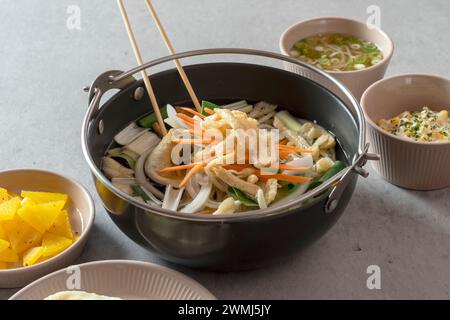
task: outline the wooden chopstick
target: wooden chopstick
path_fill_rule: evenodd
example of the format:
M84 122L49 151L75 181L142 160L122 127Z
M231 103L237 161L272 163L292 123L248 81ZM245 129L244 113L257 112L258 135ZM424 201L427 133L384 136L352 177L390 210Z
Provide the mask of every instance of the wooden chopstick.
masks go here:
M128 34L137 63L141 66L144 62L133 31L124 5L122 0L117 0L118 5ZM142 70L141 74L151 102L154 111L156 115L157 120L163 134L163 135L167 135L167 130L164 123L157 100L148 76L146 70Z
M151 2L151 0L145 0L148 9L155 23L168 50L171 55L175 54L175 51L171 43L163 26L162 25L154 7ZM182 80L198 112L201 112L201 106L199 101L189 80L179 60L177 58L174 62Z

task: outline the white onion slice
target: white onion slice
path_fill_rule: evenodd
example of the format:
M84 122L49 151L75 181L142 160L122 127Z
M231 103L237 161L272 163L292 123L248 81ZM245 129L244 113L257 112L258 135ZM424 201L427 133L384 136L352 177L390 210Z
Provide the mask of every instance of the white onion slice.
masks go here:
M200 186L197 182L194 175L188 182L186 186L186 190L193 200L196 197L200 190Z
M309 169L295 171L291 170L285 170L281 172L284 174L291 175L295 175L303 173L313 167L314 163L313 157L308 154L303 157L297 158L293 160L286 163L288 165L294 166L297 167L304 167Z
M150 149L152 149L152 150L158 145L161 140L155 133L148 131L146 131L139 135L139 137L129 144L125 145L125 149L129 150L139 155L143 154L145 152Z
M150 148L140 156L136 164L135 169L135 174L136 180L141 187L146 190L153 195L153 198L149 195L149 196L152 200L156 202L154 199L152 199L156 197L157 198L156 200L160 199L160 200L164 198L164 194L150 183L148 181L145 174L144 170L144 166L147 159L150 154L153 150L155 148Z
M172 127L177 129L188 128L188 126L186 122L178 117L176 109L171 105L169 104L168 103L166 107L167 109L167 115L168 117L164 121Z
M162 204L162 208L170 210L177 211L179 205L183 194L185 189L184 188L178 189L174 188L170 185L166 187L166 189L163 202Z
M135 122L133 122L130 124L116 135L114 139L118 144L122 145L126 145L130 143L137 138L146 131L147 131L147 129L139 127Z
M192 202L182 209L180 211L184 213L193 213L197 212L201 210L205 207L208 200L210 196L210 194L212 190L212 184L208 184L208 185L202 187L200 191L197 195L192 201Z

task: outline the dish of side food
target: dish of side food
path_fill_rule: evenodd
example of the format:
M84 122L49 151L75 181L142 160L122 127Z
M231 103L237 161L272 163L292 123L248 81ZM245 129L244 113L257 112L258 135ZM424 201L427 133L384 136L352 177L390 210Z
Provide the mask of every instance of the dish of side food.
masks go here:
M351 71L364 69L380 63L384 57L382 52L376 44L356 36L337 33L327 33L323 34L319 34L298 40L293 46L289 52L290 56L309 63L327 71Z
M450 140L450 122L448 110L435 111L431 110L427 107L423 107L420 111L406 111L397 116L387 120L385 118L378 121L379 126L386 131L397 136L411 139L415 141L430 142L445 142Z
M178 272L162 266L146 262L127 260L106 260L86 263L59 270L43 277L28 285L12 296L9 300L142 300L212 300L216 299L207 289L194 280ZM68 281L69 277L73 280L78 274L82 280L77 285L76 281Z
M374 165L375 170L389 182L402 187L418 190L432 190L446 187L450 185L450 168L447 163L450 156L449 124L448 109L450 105L450 79L442 76L425 74L405 74L386 78L377 82L367 89L361 100L361 105L364 111L368 130L369 141L373 152L379 153L382 160Z
M44 300L122 300L121 298L95 294L96 293L90 293L82 291L62 291L51 295L45 298Z
M367 87L383 77L394 53L394 44L390 37L381 29L364 21L359 21L343 17L321 17L297 23L288 28L282 33L279 43L281 53L317 67L329 73L349 88L358 101ZM308 77L330 89L330 83L321 79L307 69L290 63L285 63L286 69ZM345 103L349 105L349 100L337 90L333 89Z
M297 197L319 185L346 167L345 163L336 159L336 141L333 135L316 123L293 117L288 111L278 110L278 106L265 102L251 104L246 101L239 101L222 106L203 100L201 113L187 107L164 106L163 112L165 122L170 129L165 137L160 134L155 114L151 114L132 123L118 133L103 160L103 172L118 189L140 201L152 205L185 213L212 214L230 214L266 208L284 199Z
M4 269L20 267L27 267L41 262L51 258L57 255L71 246L76 239L75 233L73 232L66 206L69 199L67 194L43 192L22 191L20 196L0 187L0 269Z
M15 288L23 286L46 274L69 265L80 255L87 241L89 233L93 224L95 213L94 204L87 190L71 178L45 170L33 169L14 169L0 172L0 288Z

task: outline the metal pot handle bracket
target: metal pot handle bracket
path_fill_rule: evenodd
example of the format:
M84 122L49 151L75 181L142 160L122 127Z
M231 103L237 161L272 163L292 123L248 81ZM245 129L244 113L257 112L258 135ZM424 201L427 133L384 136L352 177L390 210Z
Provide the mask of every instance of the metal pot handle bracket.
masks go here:
M346 168L343 175L335 185L331 191L325 204L324 209L325 213L330 213L334 211L338 205L341 197L345 189L350 182L353 174L355 172L362 176L362 177L367 178L369 174L363 167L368 160L379 160L379 155L370 153L368 153L369 143L367 143L363 153L356 156L351 166Z
M122 74L125 72L118 70L113 70L104 73L98 76L91 85L83 88L84 91L89 93L89 103L88 110L91 111L89 120L93 118L95 114L100 108L100 102L103 95L108 91L114 89L118 89L122 90L128 86L132 83L137 81L133 76L129 76L124 78L119 81L111 81L111 77L114 77Z
M365 143L365 121L362 108L347 87L325 72L313 66L294 58L276 53L251 49L229 48L218 48L216 49L206 49L184 52L160 58L149 62L125 72L117 70L109 71L102 74L94 81L90 87L85 87L84 91L89 92L89 108L84 120L82 135L82 146L84 154L89 160L91 168L104 183L108 183L96 167L87 147L89 125L97 112L100 108L100 102L103 94L112 89L123 89L137 81L134 75L139 72L164 63L179 59L208 55L232 54L264 57L291 63L310 70L325 78L333 84L346 95L356 113L358 120L358 125L360 130L359 135L358 153L355 155L351 165L320 186L309 192L307 198L313 198L332 188L324 207L325 213L332 213L336 208L345 189L352 179L352 175L356 173L366 178L369 174L363 167L369 160L379 160L379 155L368 153L369 143ZM301 196L297 202L301 204L305 199ZM130 202L140 207L139 203ZM118 194L123 194L119 190Z

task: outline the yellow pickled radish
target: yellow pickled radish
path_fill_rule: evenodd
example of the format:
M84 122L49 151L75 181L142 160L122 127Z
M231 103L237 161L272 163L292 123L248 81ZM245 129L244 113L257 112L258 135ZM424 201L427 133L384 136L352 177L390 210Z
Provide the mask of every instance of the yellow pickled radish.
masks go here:
M0 204L0 221L8 221L13 219L20 206L21 201L19 197L15 197Z
M7 246L6 249L4 249L0 250L0 261L5 262L9 262L14 263L19 261L19 257L9 246L10 246L8 242L8 248ZM4 245L5 244L2 244L2 248Z
M7 190L4 188L0 188L0 269L6 269L17 266L17 264L23 265L24 267L31 266L56 256L71 246L76 239L73 233L69 214L65 207L69 200L68 195L59 193L23 191L20 196Z
M10 243L8 241L1 239L0 240L0 252L1 252L9 248L10 247Z
M34 201L30 198L26 197L28 198L23 198L21 202L21 206L31 206L36 205L35 201Z
M68 212L66 210L62 210L59 214L55 220L53 224L48 231L53 234L55 234L69 239L73 239L74 237L70 221Z
M37 231L26 222L17 215L12 221L8 221L4 223L3 228L4 231L11 244L12 249L18 254L20 254L25 251L32 247L40 246L42 239L42 234Z
M64 206L65 202L63 201L57 201L55 202L43 203L32 206L23 206L18 210L18 214L21 218L38 231L42 233L46 232L52 225Z
M43 257L52 257L60 253L69 247L73 243L71 239L70 239L49 233L45 233L47 234L44 234L42 244L45 249L44 254L43 252Z
M35 247L30 249L24 253L23 258L23 265L24 267L34 265L42 256L45 250L45 248L41 246L39 247Z
M2 225L1 223L0 225L0 239L5 240L7 240L7 236L3 226Z
M68 195L64 194L56 193L44 192L22 191L20 195L24 198L28 198L32 200L37 204L44 203L62 201L64 201L64 205L66 204L68 199Z
M0 188L0 204L8 200L9 200L9 195L7 190L3 188Z

